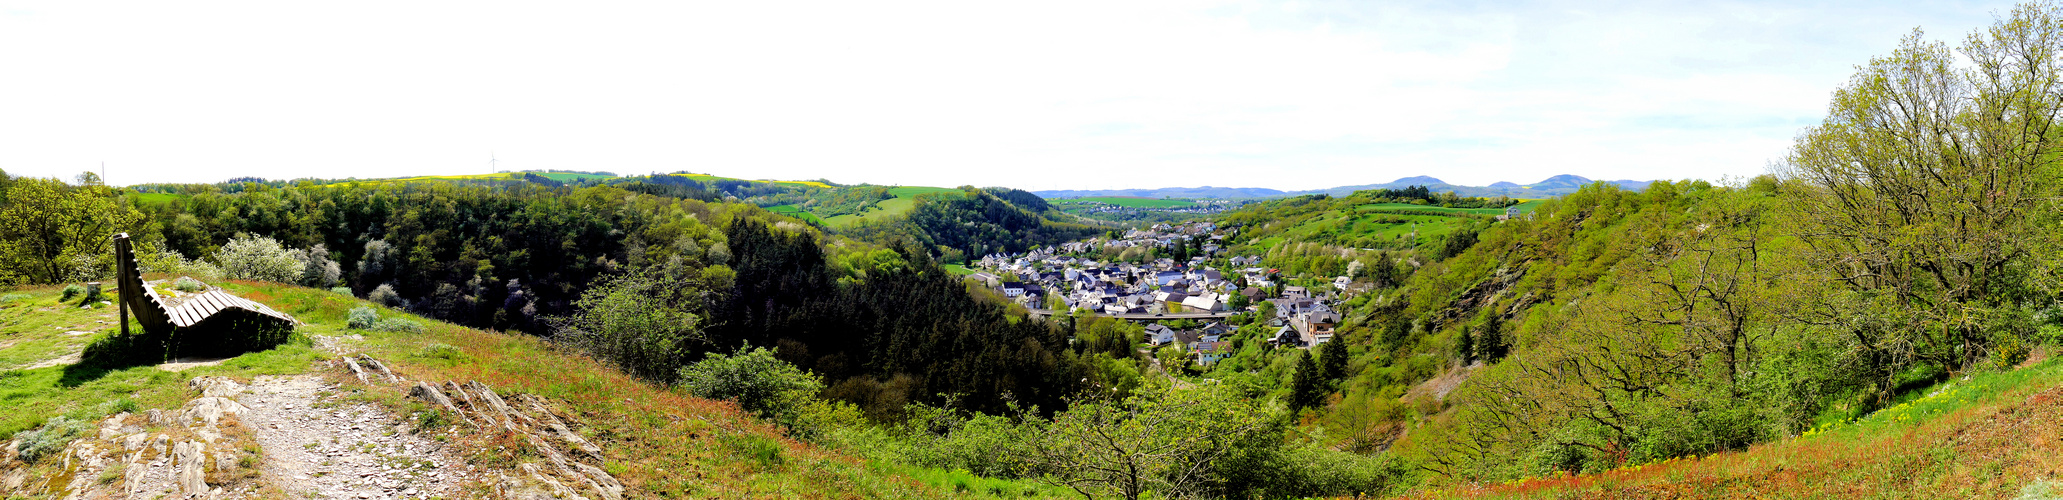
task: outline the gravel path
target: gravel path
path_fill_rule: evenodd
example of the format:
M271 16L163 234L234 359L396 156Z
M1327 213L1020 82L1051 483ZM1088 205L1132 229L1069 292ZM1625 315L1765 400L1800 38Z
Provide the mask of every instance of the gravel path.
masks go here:
M408 424L375 405L337 400L333 393L336 387L313 375L281 377L263 375L254 380L248 391L236 398L251 409L240 416L264 451L263 475L271 484L298 497L346 499L451 497L469 473L463 460L443 443L408 432Z

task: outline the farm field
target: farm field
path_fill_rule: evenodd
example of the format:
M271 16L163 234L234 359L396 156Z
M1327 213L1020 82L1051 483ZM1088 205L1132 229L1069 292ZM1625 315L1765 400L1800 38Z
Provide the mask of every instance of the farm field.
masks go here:
M717 176L706 174L661 174L663 175L686 178L698 181L741 180L747 180L741 179ZM780 184L789 184L820 188L834 188L835 186L815 181L793 181L771 180L759 180L755 182L764 182Z

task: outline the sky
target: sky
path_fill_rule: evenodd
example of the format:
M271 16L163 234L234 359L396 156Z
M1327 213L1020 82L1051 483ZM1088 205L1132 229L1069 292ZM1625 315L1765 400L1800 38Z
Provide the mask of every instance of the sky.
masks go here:
M1312 189L1430 175L1456 184L1531 183L1561 173L1600 179L1711 179L1758 175L1782 157L1797 133L1821 120L1829 95L1870 57L1888 54L1913 28L1953 42L2012 7L2005 2L1320 2L1302 1L772 2L736 1L598 2L129 2L0 0L0 171L66 179L104 165L108 183L215 182L244 175L276 179L444 175L532 169L608 171L623 174L686 171L744 178L938 186L1004 186L1035 190L1220 186Z

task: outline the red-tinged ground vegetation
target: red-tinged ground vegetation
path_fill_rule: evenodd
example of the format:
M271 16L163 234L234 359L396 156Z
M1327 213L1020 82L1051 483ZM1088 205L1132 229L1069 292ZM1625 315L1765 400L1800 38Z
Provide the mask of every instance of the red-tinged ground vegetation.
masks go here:
M1747 499L1752 498L2051 498L2063 476L2063 374L2058 373L2063 363L2053 360L2028 363L2011 372L1988 374L1936 388L1932 397L1912 401L1851 423L1839 424L1796 438L1755 446L1745 451L1632 466L1598 474L1564 475L1494 484L1472 484L1418 492L1401 498Z

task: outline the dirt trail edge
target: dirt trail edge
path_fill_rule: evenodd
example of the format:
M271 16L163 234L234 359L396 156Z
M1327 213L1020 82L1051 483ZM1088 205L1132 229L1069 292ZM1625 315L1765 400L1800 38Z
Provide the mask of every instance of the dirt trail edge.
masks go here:
M414 498L451 497L472 470L442 442L413 433L408 424L375 404L338 402L336 387L311 374L285 377L259 376L237 400L249 408L240 416L265 454L262 476L274 487L299 498Z
M626 488L603 469L604 450L574 431L573 420L546 398L517 393L501 394L478 381L410 382L370 356L345 356L310 374L256 377L247 384L227 377L197 376L186 384L198 394L177 410L116 414L82 429L40 429L35 432L67 432L78 437L60 450L40 458L21 457L22 437L0 444L0 496L63 499L230 499L235 498L384 499L469 498L622 500ZM463 450L486 446L522 448L524 459L477 466ZM403 394L426 403L429 412L403 416L389 409ZM432 428L415 429L418 417Z

